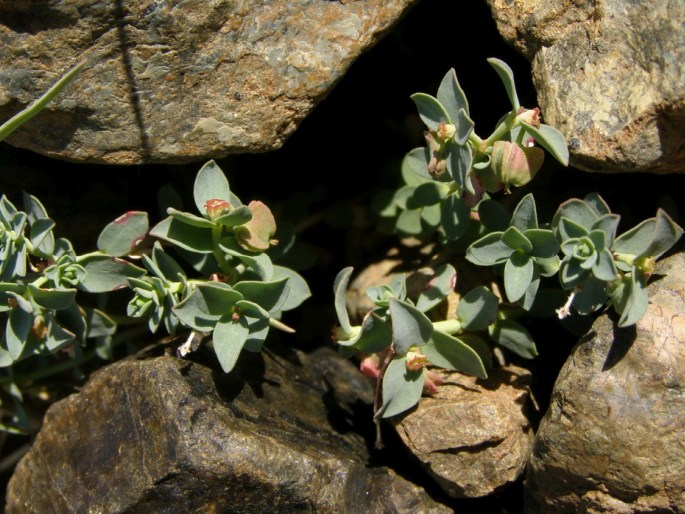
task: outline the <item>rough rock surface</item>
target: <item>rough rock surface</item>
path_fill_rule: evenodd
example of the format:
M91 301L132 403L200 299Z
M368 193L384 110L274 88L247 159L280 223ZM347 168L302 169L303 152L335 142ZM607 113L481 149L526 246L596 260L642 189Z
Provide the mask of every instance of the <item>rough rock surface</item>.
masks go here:
M533 77L542 111L546 122L560 129L569 141L573 165L591 171L613 172L626 171L685 172L685 60L682 55L685 44L685 3L671 0L585 0L570 2L566 0L488 0L500 33L532 61Z
M43 3L0 0L0 119L6 119L43 93L66 69L86 56L96 55L97 62L39 116L7 140L11 143L50 156L76 161L122 164L160 162L177 163L224 156L230 153L257 152L278 148L363 50L367 49L417 0L370 0L345 2L325 0L264 0L114 1L65 0Z
M362 438L351 431L350 405L371 400L367 380L331 350L310 358L300 353L270 353L242 355L235 373L226 375L202 365L169 357L118 362L97 373L80 392L52 406L31 450L19 464L8 486L7 512L113 512L128 513L177 512L449 512L418 488L384 468L366 469L367 448ZM349 389L334 390L337 384Z
M685 513L685 344L685 254L677 254L657 264L657 275L649 286L650 304L647 312L636 328L618 329L606 314L596 321L590 334L576 346L561 372L555 385L550 406L539 428L527 475L526 509L530 513L602 512L625 513Z
M512 483L522 474L532 448L534 434L525 411L529 394L530 372L515 366L493 369L486 381L458 373L443 373L446 380L433 397L424 397L415 410L396 420L396 429L406 446L444 491L453 497L482 497L501 490Z

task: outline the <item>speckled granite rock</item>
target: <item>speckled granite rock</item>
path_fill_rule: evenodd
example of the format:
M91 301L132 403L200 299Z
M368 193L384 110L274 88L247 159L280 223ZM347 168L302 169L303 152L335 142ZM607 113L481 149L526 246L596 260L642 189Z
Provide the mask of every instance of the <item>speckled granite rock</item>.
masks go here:
M596 321L591 332L576 347L561 372L554 388L550 406L539 428L526 479L526 508L529 513L681 513L685 512L685 352L685 254L678 254L657 264L657 274L649 286L650 306L635 328L618 329L606 314Z
M526 414L526 405L529 395L530 372L515 366L492 369L486 381L454 372L441 372L447 378L435 395L423 398L415 410L395 420L396 429L405 445L440 486L452 497L483 497L499 491L512 484L522 474L532 448L534 434Z
M583 0L571 2L564 0L488 0L499 30L506 40L532 60L533 78L545 121L561 130L569 141L573 165L586 170L608 172L641 171L660 172L685 172L685 60L682 55L685 44L685 2L665 0Z
M45 91L65 70L86 55L99 54L98 62L40 115L7 140L12 144L59 158L77 161L119 164L161 162L176 163L222 157L230 153L257 152L278 148L363 51L369 48L416 0L371 0L344 2L321 0L261 0L113 1L61 0L46 3L0 1L0 119L6 119Z
M202 365L168 357L116 363L97 373L80 392L55 404L48 410L44 425L29 453L20 462L8 486L6 513L89 512L128 513L185 512L223 512L246 513L283 512L387 512L442 513L451 511L430 499L423 490L383 468L366 469L365 460L368 456L365 442L351 430L349 413L353 403L370 401L372 394L367 379L329 349L310 357L302 354L269 352L244 355L233 374L227 375Z

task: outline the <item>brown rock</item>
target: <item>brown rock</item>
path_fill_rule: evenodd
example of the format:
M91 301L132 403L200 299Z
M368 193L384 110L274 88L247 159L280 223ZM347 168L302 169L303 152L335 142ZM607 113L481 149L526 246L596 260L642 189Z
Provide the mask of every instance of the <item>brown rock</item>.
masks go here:
M573 165L589 171L616 172L620 171L683 172L685 157L685 60L681 57L685 44L685 2L642 0L627 2L620 0L585 0L570 2L563 0L528 0L524 1L488 0L500 34L532 61L534 82L545 121L561 130L569 143Z
M364 441L350 430L348 410L356 402L370 401L371 390L351 364L328 352L311 357L294 353L245 354L232 374L226 375L202 365L169 357L140 361L129 360L116 363L97 373L80 392L52 406L31 450L20 462L8 486L6 512L119 512L123 513L182 512L449 512L416 487L385 468L369 470L364 464L368 455ZM334 393L335 384L343 383L348 389Z
M531 373L514 365L492 370L487 380L481 380L454 372L445 375L446 380L434 396L422 398L417 408L396 422L396 428L405 445L440 486L452 497L482 497L499 491L514 482L523 472L532 447L534 435L525 411Z
M221 157L231 153L267 151L280 147L307 114L343 75L354 60L374 43L417 0L367 0L363 2L259 0L237 2L222 0L196 0L177 2L115 0L108 2L65 0L43 3L0 0L0 119L6 119L39 96L72 65L89 55L98 54L96 64L84 73L42 113L8 139L11 144L57 158L110 164L177 163Z
M678 254L657 264L657 274L649 286L650 304L646 314L634 328L618 329L607 314L599 318L588 335L576 346L561 372L555 385L550 406L540 426L527 476L527 511L531 513L556 512L685 513L685 392L685 254Z

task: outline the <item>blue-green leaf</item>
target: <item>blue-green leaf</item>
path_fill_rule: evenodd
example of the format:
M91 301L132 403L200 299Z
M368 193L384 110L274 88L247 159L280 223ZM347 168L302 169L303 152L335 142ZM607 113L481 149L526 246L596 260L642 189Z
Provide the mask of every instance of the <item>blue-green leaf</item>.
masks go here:
M557 233L562 242L587 236L589 232L586 228L566 217L561 217L559 220Z
M531 242L517 227L512 225L502 234L501 241L514 251L521 252L528 254L534 249Z
M119 257L129 255L145 237L149 229L148 216L146 212L136 211L129 211L108 224L101 232L97 241L97 246L100 251L115 257Z
M531 242L532 246L531 255L537 258L548 259L556 255L559 251L559 245L552 231L547 229L529 229L524 232L524 236Z
M392 343L392 331L386 322L373 311L371 311L365 316L361 326L361 332L354 342L354 347L361 352L369 354L382 351L389 347Z
M623 287L616 291L622 293L620 297L616 297L615 292L612 296L616 310L621 314L618 324L619 327L626 327L636 324L646 311L649 303L645 282L637 273L633 272L630 276L625 278L623 282Z
M548 125L542 124L538 128L523 122L523 124L528 132L534 137L535 141L548 151L554 158L564 166L568 166L569 160L569 150L565 139L562 133L555 128Z
M245 300L254 302L264 308L267 312L272 313L280 310L287 300L290 290L287 277L278 280L269 282L253 281L243 281L239 282L233 286L234 291L241 293Z
M388 366L384 375L382 391L383 403L376 415L385 418L399 414L411 408L417 404L422 394L424 381L424 370L413 371L406 368L406 357L402 356L392 360Z
M145 274L145 270L133 265L128 262L115 257L104 255L91 254L78 260L78 263L86 270L86 274L82 281L79 283L78 288L88 292L95 293L107 292L127 287L127 279L139 277Z
M457 114L456 123L457 131L455 137L456 142L461 146L466 146L470 136L474 129L475 124L468 114L464 109L460 109Z
M440 216L442 227L445 233L445 237L450 241L454 241L462 237L468 229L470 217L470 210L466 205L464 201L456 195L452 194L447 197L440 207Z
M167 214L176 220L177 220L191 226L203 228L212 228L215 224L214 222L206 218L182 211L176 209L170 206L167 210Z
M449 185L442 183L433 181L421 184L417 186L413 193L414 200L421 206L431 206L437 204L446 197L449 191Z
M47 218L34 220L30 227L30 240L36 251L45 257L53 256L52 255L54 251L55 239L52 231L55 225L54 221Z
M594 224L592 227L593 230L601 230L605 235L605 245L607 248L611 248L613 244L620 219L620 216L615 214L607 214L601 216Z
M228 227L235 227L249 222L252 218L253 214L247 206L242 205L232 209L230 212L215 219L214 222Z
M448 153L446 164L449 175L459 186L462 189L466 188L468 174L471 169L473 157L470 146L465 144L460 146L457 141L451 140L446 146Z
M499 320L494 324L489 327L489 335L496 343L504 347L525 358L532 358L537 357L538 353L533 339L529 332L519 323L513 320L503 319L505 320Z
M590 277L579 286L579 290L573 300L573 306L578 313L582 315L588 315L602 307L608 299L607 284L605 281L592 277Z
M242 204L239 199L232 194L226 176L213 159L202 166L197 175L194 184L193 194L195 203L199 213L205 214L207 201L214 199L223 200L230 203L234 208Z
M448 263L437 268L433 276L430 280L425 290L421 292L416 304L416 308L422 312L425 312L434 307L447 297L453 291L456 281L456 271L453 266Z
M508 228L510 224L511 216L507 210L498 202L491 199L485 199L478 204L478 212L481 223L489 230L502 232Z
M212 236L212 229L193 226L170 216L156 225L150 232L151 236L170 242L186 250L198 253L212 253L214 248Z
M421 218L422 210L420 209L404 210L397 219L396 222L396 226L397 230L405 234L412 235L417 235L421 234L423 230L421 222Z
M27 285L32 297L37 304L47 309L60 310L68 308L74 303L76 294L76 289L55 289L39 288L32 284Z
M283 278L288 278L289 293L285 302L280 308L283 311L288 311L296 308L306 300L311 297L311 291L305 279L299 274L291 269L280 266L274 266L272 280L279 280Z
M429 340L433 331L433 326L430 320L420 311L416 308L408 304L393 298L394 299L390 299L389 308L392 323L394 350L397 355L404 355L413 347L422 345Z
M528 193L520 201L514 211L511 218L510 225L517 228L519 231L523 232L530 229L537 229L538 227L537 214L535 201L532 193Z
M347 267L339 272L334 281L333 291L334 293L334 303L338 321L343 332L350 335L352 331L346 306L346 293L351 275L353 271L353 267Z
M486 266L491 266L505 262L514 251L502 241L503 232L492 232L471 244L467 250L466 255L466 259L477 265Z
M519 101L517 95L512 69L504 62L496 58L490 58L486 60L493 67L504 84L508 97L514 111L518 111L520 107Z
M631 254L637 257L649 256L657 259L672 247L682 235L683 231L668 215L665 211L659 209L656 216L642 222L632 229L618 237L614 242L613 251L619 253Z
M430 150L425 147L420 147L412 150L406 154L402 162L401 169L401 173L405 184L415 187L422 183L433 180L428 171L428 164L430 160Z
M441 122L447 123L451 123L449 115L440 102L435 98L430 95L423 93L416 93L410 96L415 103L422 120L430 130L436 130Z
M539 277L534 259L527 255L516 252L514 252L506 263L504 271L504 283L505 289L508 299L512 302L516 302L525 294L531 283L535 278Z
M20 308L15 308L10 312L6 326L5 333L5 343L12 359L16 361L20 358L28 339L29 333L33 323L33 315Z
M595 211L587 204L581 200L574 198L561 203L552 221L552 228L556 231L562 217L565 217L584 228L589 232L599 217Z
M422 353L426 355L429 361L434 365L442 368L456 370L474 376L485 379L487 375L484 365L477 352L458 338L435 330L430 340L422 349Z
M486 286L481 286L473 289L463 296L458 305L456 315L465 330L483 330L496 320L499 300Z
M243 317L238 321L234 321L228 316L219 321L214 329L212 339L215 352L224 372L229 373L233 369L241 351L248 338L249 332L247 321Z
M437 99L449 115L449 119L454 120L458 119L458 112L463 109L469 115L469 107L467 99L458 81L455 70L452 68L447 73L442 80L437 93Z

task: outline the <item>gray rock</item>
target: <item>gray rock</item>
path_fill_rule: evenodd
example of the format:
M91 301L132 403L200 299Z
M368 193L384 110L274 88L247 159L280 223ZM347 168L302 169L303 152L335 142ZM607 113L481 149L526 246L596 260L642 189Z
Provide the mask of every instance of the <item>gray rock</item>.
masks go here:
M169 357L117 362L94 375L80 392L52 405L45 418L45 423L29 453L20 462L8 486L6 512L106 512L110 513L205 512L261 513L274 512L450 512L429 498L421 489L384 468L366 469L367 448L362 438L351 431L349 414L352 403L370 401L371 390L352 365L329 352L310 357L296 352L243 355L237 369L229 376L205 366ZM333 393L336 384L357 387Z
M440 486L452 497L483 497L499 491L512 484L522 474L531 451L534 435L525 411L529 394L530 372L515 366L493 369L485 381L454 372L444 373L446 380L434 396L423 398L415 410L396 420L396 429L405 445Z
M279 147L344 73L354 60L380 38L416 0L367 0L363 2L263 0L191 0L182 2L163 0L93 2L89 0L61 0L45 3L0 1L0 119L6 119L43 93L66 69L86 56L98 54L96 65L86 71L47 110L8 139L11 144L67 160L116 164L177 163L221 157L231 153L268 151Z
M569 142L573 165L589 171L616 172L620 171L683 172L685 157L685 61L681 55L685 44L685 3L666 0L587 0L568 2L564 0L513 2L509 0L488 0L500 33L532 61L533 77L545 121L561 130Z
M650 304L645 316L634 328L618 329L607 315L600 316L590 332L575 348L563 368L555 385L550 406L539 428L527 476L526 508L529 513L615 512L620 513L685 513L685 344L685 254L678 254L657 264L657 275L649 286Z

